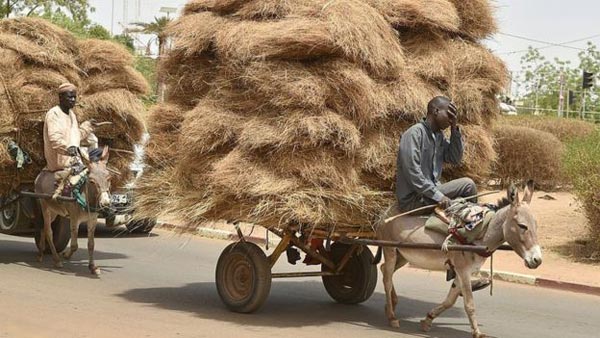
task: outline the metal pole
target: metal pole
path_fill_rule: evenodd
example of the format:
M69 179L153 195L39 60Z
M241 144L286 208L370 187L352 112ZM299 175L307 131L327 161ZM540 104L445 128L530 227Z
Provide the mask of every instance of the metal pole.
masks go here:
M535 95L535 106L534 115L538 115L538 100L539 82L539 78L537 84L536 82Z
M560 77L560 85L559 98L558 113L558 117L562 117L563 113L564 97L564 74L565 73L561 72Z
M582 91L582 104L580 116L580 119L584 119L585 115L585 109L586 103L585 98L586 100L586 95L587 89L584 88Z
M570 103L569 99L567 99L566 108L566 112L565 116L568 118L569 118L570 108ZM567 92L569 96L570 91L567 87ZM573 95L575 94L573 91Z
M114 10L115 0L112 0L111 15L111 36L114 35Z

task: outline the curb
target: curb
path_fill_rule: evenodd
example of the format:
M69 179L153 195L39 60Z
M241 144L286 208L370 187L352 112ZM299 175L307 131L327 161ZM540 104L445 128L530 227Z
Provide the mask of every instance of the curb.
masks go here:
M239 236L235 233L230 231L207 227L199 227L192 231L188 230L181 231L182 227L174 224L168 223L158 222L157 226L164 229L172 231L178 231L183 234L188 234L197 235L206 238L221 240L235 241L239 241ZM267 242L264 237L249 235L245 235L244 238L246 241L254 243L258 245L265 245ZM269 246L275 246L279 243L279 239L273 239L269 238Z
M558 290L600 296L600 286L595 286L549 279L538 277L531 275L522 274L504 271L494 271L493 276L494 280L498 280L506 282ZM239 240L237 233L208 227L201 227L193 231L185 231L181 232L200 236L206 238L222 240L235 241ZM251 236L244 236L245 240L260 245L266 245L266 239L262 237L249 235ZM181 227L173 224L158 222L158 226L165 229L175 231ZM490 270L483 269L478 272L481 277L490 278ZM269 239L269 245L274 247L279 243L279 239Z

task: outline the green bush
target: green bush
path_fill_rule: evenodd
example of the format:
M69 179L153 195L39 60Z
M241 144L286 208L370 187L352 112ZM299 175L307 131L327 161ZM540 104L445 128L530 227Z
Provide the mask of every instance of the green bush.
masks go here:
M563 166L566 174L570 179L573 185L574 193L581 204L585 213L592 238L592 246L595 251L600 250L600 132L596 132L587 137L571 141L567 145L567 150L563 159Z

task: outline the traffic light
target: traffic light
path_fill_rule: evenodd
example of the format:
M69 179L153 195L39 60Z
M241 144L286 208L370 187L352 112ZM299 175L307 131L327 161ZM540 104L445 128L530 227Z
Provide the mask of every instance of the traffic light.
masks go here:
M583 75L582 88L586 89L592 87L594 83L594 73L583 71Z
M568 92L568 105L571 106L575 103L575 95L574 91L570 90Z

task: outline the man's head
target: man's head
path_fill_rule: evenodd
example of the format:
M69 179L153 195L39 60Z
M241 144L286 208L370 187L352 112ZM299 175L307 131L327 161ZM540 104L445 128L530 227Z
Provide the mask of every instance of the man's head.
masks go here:
M432 99L428 104L427 119L431 126L435 130L445 130L450 126L456 123L457 115L457 111L456 107L449 98L442 96L437 96Z
M60 107L64 110L66 109L66 114L71 109L75 107L77 97L76 90L77 90L76 86L70 83L65 83L60 85L58 90L59 96L59 103Z

